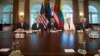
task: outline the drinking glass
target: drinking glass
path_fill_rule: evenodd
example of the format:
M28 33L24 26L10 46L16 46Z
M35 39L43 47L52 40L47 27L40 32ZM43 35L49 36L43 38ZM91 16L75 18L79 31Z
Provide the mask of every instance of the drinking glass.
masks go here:
M86 41L83 41L79 43L79 47L78 51L79 53L84 55L85 56L86 52L87 54L86 49Z

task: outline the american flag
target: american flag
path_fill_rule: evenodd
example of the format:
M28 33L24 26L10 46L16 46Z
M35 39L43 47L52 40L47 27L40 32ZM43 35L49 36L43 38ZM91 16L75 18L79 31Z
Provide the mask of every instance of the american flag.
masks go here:
M42 23L43 24L45 29L46 29L47 23L47 21L45 15L45 10L42 2L40 13L39 18L40 23Z

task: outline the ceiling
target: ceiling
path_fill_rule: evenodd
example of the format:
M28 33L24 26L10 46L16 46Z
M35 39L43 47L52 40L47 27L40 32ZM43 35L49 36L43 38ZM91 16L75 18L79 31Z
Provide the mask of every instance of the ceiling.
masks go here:
M8 2L13 3L13 0L0 0L0 4L3 3L4 3ZM39 2L43 0L34 0L32 1L36 1ZM100 0L88 0L91 1L99 1L100 3ZM50 0L52 2L55 0ZM21 0L19 1L23 1L25 0ZM67 0L63 0L61 1L65 1ZM66 1L70 1L72 0L68 0ZM78 1L82 1L84 0L80 0Z

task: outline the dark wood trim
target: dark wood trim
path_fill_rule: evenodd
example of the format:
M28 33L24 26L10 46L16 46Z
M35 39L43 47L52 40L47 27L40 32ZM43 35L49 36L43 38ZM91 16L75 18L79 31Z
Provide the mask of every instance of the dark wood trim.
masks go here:
M19 13L18 14L19 6L19 0L13 0L13 24L14 24L18 23Z
M76 22L76 24L80 22L79 13L79 5L78 0L72 0L73 8L73 19L75 24Z
M84 0L83 2L84 8L84 17L87 18L87 22L89 23L89 14L88 9L89 11L88 7L88 3L89 5L88 0Z
M24 15L26 23L28 23L30 26L30 0L25 0L24 11Z

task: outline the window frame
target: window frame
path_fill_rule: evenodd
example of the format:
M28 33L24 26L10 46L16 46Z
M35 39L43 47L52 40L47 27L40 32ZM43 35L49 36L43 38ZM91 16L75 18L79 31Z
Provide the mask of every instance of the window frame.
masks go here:
M96 6L92 5L89 5L88 8L90 11L90 7L94 7L91 9L93 9L97 10L94 12L94 10L92 10L93 12L89 11L89 20L89 24L100 24L99 20L99 16L98 16L99 14L97 9ZM93 15L96 15L98 17L96 18L98 20L95 22L92 21L96 19L94 19L93 20Z
M34 3L30 4L30 28L32 27L32 23L33 25L36 21L36 18L38 14L39 14L41 9L41 4L43 3L39 2L32 2ZM37 5L37 3L40 7L38 12L34 12L31 10L33 10L32 6L33 8L33 5ZM37 15L35 16L31 16L32 15ZM32 17L34 18L31 18Z

